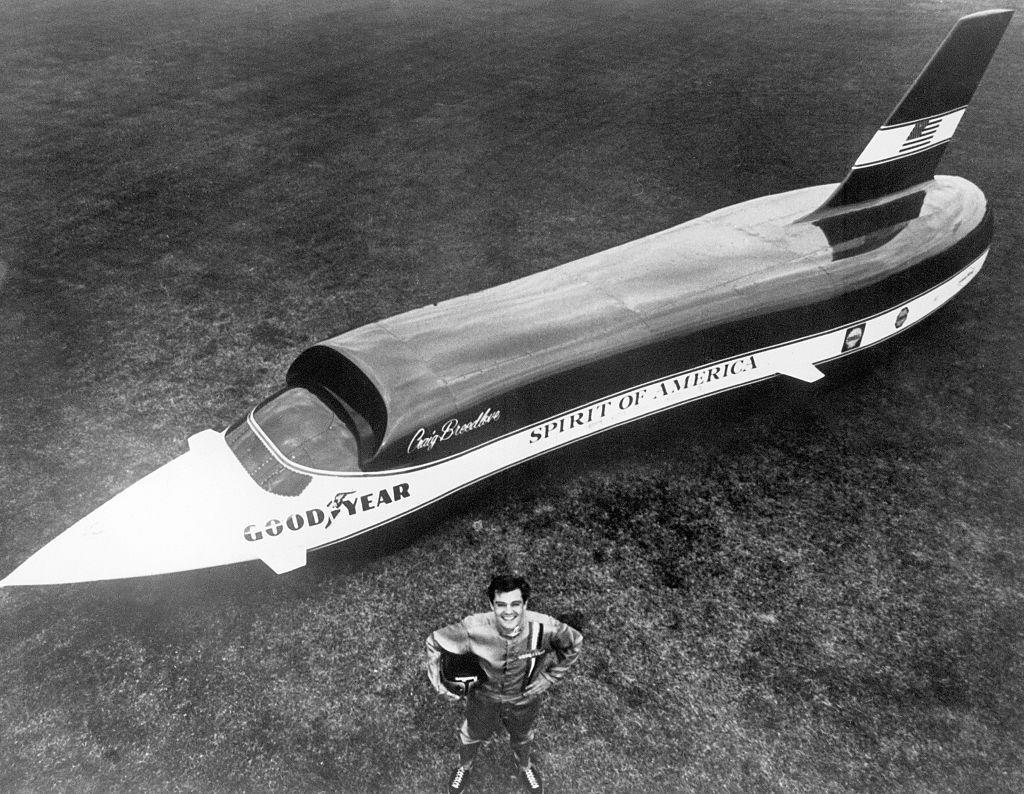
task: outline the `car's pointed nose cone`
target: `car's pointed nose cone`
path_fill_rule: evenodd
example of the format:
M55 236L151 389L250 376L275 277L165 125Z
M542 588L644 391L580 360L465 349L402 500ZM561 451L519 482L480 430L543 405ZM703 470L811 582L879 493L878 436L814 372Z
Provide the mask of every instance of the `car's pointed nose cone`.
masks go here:
M219 435L209 431L194 438L191 450L142 479L54 538L1 582L0 586L55 584L123 578L181 571L254 559L254 555L234 533L224 532L225 522L236 522L252 483L244 479Z

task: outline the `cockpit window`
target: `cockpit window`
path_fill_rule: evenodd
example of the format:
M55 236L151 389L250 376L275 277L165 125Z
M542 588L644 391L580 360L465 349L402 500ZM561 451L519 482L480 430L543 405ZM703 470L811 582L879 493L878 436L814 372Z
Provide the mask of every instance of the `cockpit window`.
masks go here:
M314 393L301 386L286 389L256 409L253 416L256 424L283 455L290 461L301 466L332 471L355 471L359 469L359 453L357 439L349 418L340 410L335 410ZM330 395L324 395L330 401Z
M299 496L312 480L310 475L296 471L281 462L278 455L299 466L338 472L359 471L359 452L356 434L359 418L352 419L346 412L346 406L325 390L323 399L304 387L290 387L272 397L253 412L254 423L259 432L254 431L248 417L244 417L228 429L225 436L228 446L256 483L271 493L287 496ZM263 439L269 439L277 454L268 447Z
M312 480L310 474L295 470L293 466L332 472L357 472L377 450L386 424L386 411L383 400L367 376L344 356L325 346L314 346L301 354L289 369L286 388L269 399L229 428L225 435L227 444L255 482L272 493L283 495L300 495Z

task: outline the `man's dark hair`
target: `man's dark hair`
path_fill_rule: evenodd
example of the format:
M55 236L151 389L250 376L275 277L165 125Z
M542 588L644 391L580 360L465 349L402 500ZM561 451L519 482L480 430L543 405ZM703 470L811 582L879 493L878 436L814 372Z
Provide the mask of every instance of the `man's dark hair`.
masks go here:
M487 589L488 600L493 603L497 593L507 593L519 589L522 595L524 602L528 601L530 596L530 588L529 584L524 577L507 573L493 576L491 581Z

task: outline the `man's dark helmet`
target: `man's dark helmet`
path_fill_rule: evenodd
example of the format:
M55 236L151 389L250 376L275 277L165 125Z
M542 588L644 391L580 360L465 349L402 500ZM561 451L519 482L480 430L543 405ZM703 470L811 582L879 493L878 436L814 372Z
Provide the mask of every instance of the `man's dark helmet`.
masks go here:
M471 653L458 655L442 650L440 668L440 679L442 683L448 690L461 697L467 695L472 688L487 680L487 676L481 665L477 656Z

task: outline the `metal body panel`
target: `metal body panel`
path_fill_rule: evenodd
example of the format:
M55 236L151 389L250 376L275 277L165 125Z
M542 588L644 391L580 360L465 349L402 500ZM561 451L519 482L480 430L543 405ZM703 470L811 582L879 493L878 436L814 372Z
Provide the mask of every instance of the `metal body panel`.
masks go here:
M367 468L394 465L419 429L439 426L455 418L472 423L474 410L501 410L497 403L522 406L533 385L621 355L635 354L721 326L819 303L870 286L956 245L982 223L987 205L981 191L965 179L942 176L917 191L924 196L918 216L910 220L896 219L886 235L854 256L838 255L850 240L832 241L820 225L800 221L834 190L834 185L812 187L741 203L660 232L516 281L412 311L353 330L320 343L354 362L376 386L386 404L386 430Z

